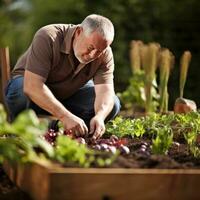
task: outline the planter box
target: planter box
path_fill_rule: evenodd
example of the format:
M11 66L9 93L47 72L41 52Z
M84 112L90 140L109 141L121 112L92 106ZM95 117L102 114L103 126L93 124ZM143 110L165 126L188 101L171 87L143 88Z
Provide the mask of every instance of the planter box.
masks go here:
M200 170L184 170L138 169L131 169L103 168L99 169L95 168L83 169L85 168L64 168L57 165L46 163L37 163L22 165L11 165L5 161L4 168L12 181L31 196L35 200L161 200L175 200L179 199L184 200L200 199L199 186L200 188Z

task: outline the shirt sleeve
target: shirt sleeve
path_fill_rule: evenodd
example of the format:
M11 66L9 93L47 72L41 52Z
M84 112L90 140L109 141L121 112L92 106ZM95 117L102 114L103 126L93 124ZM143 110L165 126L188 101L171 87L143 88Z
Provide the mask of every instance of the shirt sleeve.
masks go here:
M110 47L108 47L105 52L100 58L101 59L101 63L99 68L96 73L93 79L94 79L94 84L108 84L113 83L113 78L114 78L113 74L114 70L114 62L113 55L112 51Z
M29 52L27 56L25 69L30 71L43 77L46 79L47 79L51 67L52 53L51 39L49 35L42 29L40 29L35 35L31 45L30 48Z

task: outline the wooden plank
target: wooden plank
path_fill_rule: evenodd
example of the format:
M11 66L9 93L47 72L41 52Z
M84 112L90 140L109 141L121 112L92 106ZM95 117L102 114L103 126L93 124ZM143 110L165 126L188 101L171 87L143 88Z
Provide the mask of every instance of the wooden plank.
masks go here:
M184 200L193 199L200 199L200 195L198 191L200 184L200 170L188 169L171 169L173 170L165 169L116 169L106 168L102 169L92 168L87 169L81 168L65 168L47 163L37 164L39 163L33 163L35 164L20 166L18 169L16 182L19 187L30 194L33 199L42 200L72 200L70 199L83 200L89 199L96 200L131 200L129 199L140 200L144 199L153 200L159 200L180 199Z
M10 120L9 117L9 110L5 101L4 91L6 86L7 86L7 83L10 78L10 65L9 48L7 47L3 48L0 48L0 60L1 76L1 98L6 110L8 114L8 120Z
M51 195L50 189L49 178L50 174L49 174L47 169L41 165L35 164L31 165L30 163L27 167L27 165L22 165L18 168L16 184L25 191L30 194L31 197L36 200L40 199L43 200L47 200L49 199L49 195Z
M195 182L191 179L194 179L194 175L189 177L189 178L184 175L178 176L179 175L159 174L118 174L100 174L65 174L65 176L60 174L55 174L50 178L51 182L51 192L50 199L53 200L65 199L66 200L73 198L79 200L88 199L92 199L101 200L106 198L116 200L144 199L153 200L162 199L166 200L173 199L198 199L199 195L194 189L198 192L198 188L193 185Z
M10 64L9 49L10 48L6 47L4 48L0 48L0 52L1 68L2 84L2 88L4 89L7 83L7 82L10 78Z

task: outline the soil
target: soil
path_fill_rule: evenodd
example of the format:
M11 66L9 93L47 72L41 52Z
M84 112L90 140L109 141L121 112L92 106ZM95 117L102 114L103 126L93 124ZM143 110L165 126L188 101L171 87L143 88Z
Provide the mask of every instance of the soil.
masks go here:
M146 139L130 139L129 142L128 146L130 150L130 153L126 155L120 155L116 160L110 167L119 168L119 167L128 168L147 168L168 169L183 169L200 168L200 159L193 156L189 153L188 149L186 144L182 143L174 142L168 152L167 155L158 155L152 154L150 146L151 145L150 140ZM144 151L141 150L142 144L144 147L144 143L146 146L146 150Z
M109 167L110 168L147 168L152 169L150 168L159 169L200 169L200 159L195 157L189 153L189 151L186 144L180 142L174 142L166 155L156 155L152 153L151 148L151 140L147 139L138 139L126 138L128 142L126 145L130 150L130 154L120 154L117 158ZM67 163L62 166L65 167L78 167L80 166L73 164L75 163ZM111 153L106 153L102 156L108 158ZM91 167L100 167L95 163L93 163ZM143 145L143 148L145 145L145 151L141 149ZM107 143L105 137L104 139L105 143ZM110 139L107 140L110 141Z

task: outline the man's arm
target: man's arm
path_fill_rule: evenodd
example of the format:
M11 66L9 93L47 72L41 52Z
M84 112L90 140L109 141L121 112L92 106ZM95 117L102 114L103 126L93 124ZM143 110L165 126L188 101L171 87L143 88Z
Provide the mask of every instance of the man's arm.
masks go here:
M63 106L55 97L50 90L45 84L44 82L44 78L36 74L29 71L25 70L24 79L24 93L35 103L40 107L45 110L47 111L60 120L63 124L65 129L67 130L71 129L73 132L79 132L83 135L87 133L87 127L82 119L81 119L74 115Z
M105 126L104 121L108 115L111 111L114 105L114 88L113 83L109 83L111 84L99 84L95 85L95 93L96 95L94 109L95 107L95 115L92 119L90 123L90 133L94 133L93 136L94 140L95 139L101 136L105 131Z

